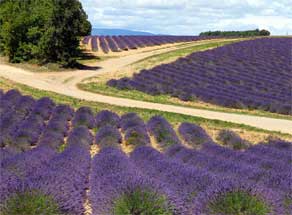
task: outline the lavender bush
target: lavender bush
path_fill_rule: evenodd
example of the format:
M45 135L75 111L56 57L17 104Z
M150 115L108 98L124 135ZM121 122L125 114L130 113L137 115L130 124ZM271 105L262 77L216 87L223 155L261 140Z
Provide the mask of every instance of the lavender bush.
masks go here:
M44 146L40 146L35 148L31 150L8 158L2 161L1 166L4 169L12 174L16 175L17 176L21 179L25 179L27 177L33 172L38 170L38 169L43 167L42 165L48 164L49 161L56 155L56 151L48 147Z
M88 148L88 146L93 144L93 136L87 127L83 126L79 126L79 127L73 129L71 133L69 135L67 141L68 146L76 145L77 146L84 146Z
M1 96L0 104L1 102L0 109L0 115L1 115L10 109L13 108L21 97L21 94L16 90L13 89L6 92L6 93Z
M95 121L94 116L92 110L88 107L80 107L76 112L74 117L72 121L73 126L76 127L81 126L85 126L91 129L95 127Z
M161 147L164 149L165 149L170 146L176 144L180 144L180 141L172 127L163 117L159 116L153 116L148 122L147 127L151 135L153 135L155 138L160 147Z
M85 212L84 205L89 172L90 162L90 154L87 146L79 144L81 145L71 145L65 149L65 151L58 155L53 158L49 163L33 173L27 179L26 184L26 190L36 190L46 195L50 196L57 202L59 207L62 212L70 214L75 215L83 214Z
M111 147L119 147L119 146L122 142L122 138L121 134L117 128L116 127L108 126L103 126L97 133L95 139L95 143L99 145L101 148L113 146Z
M160 199L160 196L166 196L165 200L163 201L161 205L157 205L162 211L167 212L162 214L173 214L171 212L173 208L172 204L176 203L173 197L167 198L170 194L167 188L161 184L151 180L140 172L124 153L117 149L109 147L104 149L97 155L95 157L93 161L93 170L90 176L90 188L91 188L89 196L90 202L93 210L93 214L122 214L118 212L121 210L120 201L125 196L129 196L138 191L151 193L154 199ZM128 207L139 214L144 212L139 212L139 206L141 206L141 200L135 205L130 205ZM144 211L146 215L150 212ZM149 201L144 203L149 204Z
M208 135L204 129L197 125L190 123L182 123L179 128L178 130L184 141L191 146L193 146L195 147L204 143L208 142L212 142L212 138Z
M108 110L103 110L98 113L95 118L96 126L98 129L102 127L107 125L115 127L120 127L120 117L115 113Z
M221 130L218 135L217 140L221 142L223 145L228 146L236 150L240 150L248 148L250 145L250 143L248 141L244 140L236 133L230 130L223 129L225 130Z
M124 114L121 118L121 127L123 131L124 131L132 127L140 126L144 126L145 125L143 120L135 113L126 113L128 114Z
M199 168L192 168L181 163L175 160L169 159L164 155L154 149L150 147L139 147L131 153L131 158L136 165L146 174L150 177L155 179L159 181L163 181L171 191L180 197L181 201L181 208L184 212L184 214L191 214L190 210L192 209L192 203L198 194L203 191L216 180L216 176L204 170L200 170Z
M34 106L32 111L34 115L38 115L44 119L44 120L48 120L50 117L54 107L55 107L55 105L53 101L49 98L48 97L44 97L36 101L36 102Z
M232 180L224 179L215 183L211 186L204 192L199 195L196 200L194 210L192 214L196 215L209 214L221 214L230 215L242 213L246 214L269 215L280 214L284 214L283 207L279 204L280 198L278 194L272 190L271 190L259 185L250 184L247 182L243 182L239 180Z
M128 145L136 146L143 145L150 145L150 139L147 130L147 128L143 120L135 113L130 113L123 115L121 118L121 125L122 129L125 134L125 143Z
M52 114L52 118L64 119L65 120L69 121L73 118L74 114L74 111L70 106L66 105L59 105L55 107Z

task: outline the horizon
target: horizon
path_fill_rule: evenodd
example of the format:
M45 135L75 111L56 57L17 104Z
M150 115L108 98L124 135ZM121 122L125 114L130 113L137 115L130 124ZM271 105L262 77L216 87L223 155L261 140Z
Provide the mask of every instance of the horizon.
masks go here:
M92 31L93 29L100 30L118 30L125 31L142 32L152 34L153 34L153 36L165 35L176 36L199 36L199 34L195 35L194 35L188 34L190 35L184 34L176 34L178 35L170 34L155 34L157 33L141 30L135 29L119 28L106 28L108 27L101 28L93 26L92 27ZM284 36L284 34L279 34L275 35L271 34L270 36L281 37L292 37L292 34L287 34L287 32ZM257 30L255 29L242 29L244 30L239 30L242 31ZM266 29L264 30L268 30L270 29ZM263 29L258 29L261 30ZM212 30L207 30L210 31ZM214 31L216 31L215 29ZM222 31L224 31L223 29ZM202 33L201 31L200 33Z
M283 35L291 35L292 29L292 17L289 12L292 8L287 0L278 1L258 0L247 0L243 1L235 0L214 1L211 3L205 3L204 1L176 0L169 1L163 0L158 0L154 2L147 0L121 0L117 1L109 0L105 2L100 0L80 0L92 24L93 28L116 29L122 29L147 32L155 34L186 35L197 35L202 32L219 30L222 31L239 31L257 29L265 29L270 31L272 36ZM178 18L177 14L181 15Z

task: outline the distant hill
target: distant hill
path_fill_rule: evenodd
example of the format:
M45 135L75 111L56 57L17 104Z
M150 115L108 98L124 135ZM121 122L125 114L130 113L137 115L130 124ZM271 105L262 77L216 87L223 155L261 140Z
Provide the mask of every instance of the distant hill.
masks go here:
M154 34L147 32L140 31L136 31L124 29L109 29L97 28L93 28L92 31L91 35L145 35L145 36L149 35L154 35Z

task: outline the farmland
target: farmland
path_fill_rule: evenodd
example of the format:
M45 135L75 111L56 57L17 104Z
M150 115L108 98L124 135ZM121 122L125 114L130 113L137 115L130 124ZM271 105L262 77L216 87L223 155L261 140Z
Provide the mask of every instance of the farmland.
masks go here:
M16 201L33 196L43 195L51 200L50 206L59 213L78 214L86 213L99 214L109 214L113 211L118 214L124 214L123 201L130 201L135 195L150 196L149 203L153 210L161 210L168 214L208 214L213 211L226 212L221 206L230 196L245 196L248 204L257 204L257 207L249 208L251 213L264 214L289 214L289 196L291 191L287 189L290 179L289 172L291 143L275 139L271 139L253 146L232 132L224 132L219 145L200 126L190 123L180 125L177 134L169 122L161 116L153 116L146 122L133 112L120 116L111 111L105 110L95 113L89 108L85 106L75 109L67 105L57 104L47 96L36 100L32 97L22 95L17 91L11 90L5 92L1 91L1 114L2 135L1 140L1 202L13 193ZM6 202L8 206L13 204L13 200ZM152 205L153 198L158 205ZM123 152L128 147L128 153ZM19 195L20 190L25 194ZM237 209L227 208L232 211Z
M112 51L102 60L85 63L92 70L42 71L27 71L30 67L21 68L3 64L0 73L4 78L0 78L1 112L0 124L1 128L1 166L0 207L2 214L19 214L18 210L30 213L107 215L142 214L144 210L151 214L231 214L238 214L241 209L248 214L276 214L287 215L291 213L290 187L291 179L290 171L292 140L289 127L291 120L289 109L289 79L287 46L291 38L217 38L213 39L141 47L111 55ZM194 96L197 101L190 101Z
M287 12L290 5L286 2L216 1L211 3L198 1L168 1L36 0L0 0L0 215L292 215L292 92L291 47L292 43L290 19Z
M107 84L120 90L138 90L151 95L162 95L166 94L184 101L199 100L221 106L243 109L257 109L286 115L291 114L291 97L290 88L291 72L289 68L290 54L289 44L291 43L291 39L261 39L250 41L246 41L203 52L195 53L169 64L160 65L149 70L143 70L136 74L131 78L124 78L117 80L110 80ZM274 78L276 74L278 78Z
M128 50L141 48L153 46L158 46L166 44L192 42L205 39L216 38L216 37L182 36L87 36L82 40L82 44L89 48L92 51L96 52L100 51L102 53L107 54L111 52L115 52L128 51Z

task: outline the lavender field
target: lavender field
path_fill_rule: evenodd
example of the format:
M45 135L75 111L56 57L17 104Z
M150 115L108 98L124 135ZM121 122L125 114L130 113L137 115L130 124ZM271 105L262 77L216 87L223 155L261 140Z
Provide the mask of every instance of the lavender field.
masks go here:
M291 68L291 38L260 38L231 44L211 50L193 53L172 63L160 65L148 70L142 70L134 75L130 78L124 78L117 80L113 79L107 82L108 85L119 89L138 90L151 95L169 95L184 101L201 101L221 106L233 108L254 110L254 109L287 115L291 114L291 81L292 77Z
M0 127L1 133L0 146L1 179L0 188L0 214L65 214L74 215L85 214L104 215L147 214L218 215L288 215L292 213L292 188L291 165L292 143L279 140L272 140L254 145L242 140L236 134L226 131L222 132L222 137L226 143L224 147L213 141L204 129L197 125L189 123L182 123L177 132L167 120L160 116L154 116L146 123L135 113L128 113L121 116L106 109L95 114L89 107L82 107L76 110L67 105L57 105L49 98L45 97L37 100L29 96L24 96L14 89L6 92L0 90ZM40 205L35 213L9 211L9 207L14 204L21 204L27 200L31 203ZM131 154L123 151L123 145L133 146ZM92 152L94 147L98 148L98 152ZM278 58L279 63L286 58ZM153 148L153 140L158 146ZM33 196L38 196L36 201Z
M117 52L153 46L157 46L167 44L186 42L191 42L200 40L211 39L215 37L199 36L87 36L83 38L82 43L84 45L90 45L92 51L101 51L106 54L110 52Z

